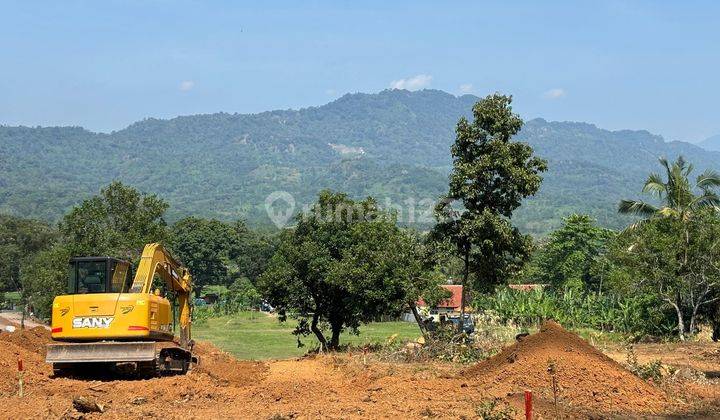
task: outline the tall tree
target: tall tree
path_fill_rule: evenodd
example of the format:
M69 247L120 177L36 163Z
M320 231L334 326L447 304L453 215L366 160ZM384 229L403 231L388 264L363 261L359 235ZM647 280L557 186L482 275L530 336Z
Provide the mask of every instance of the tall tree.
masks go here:
M231 263L231 275L233 279L239 279L245 277L254 284L260 274L265 271L268 263L274 252L277 245L277 236L250 230L244 221L238 219L231 227L232 233L228 251L228 257Z
M512 112L511 97L495 94L486 97L474 105L472 123L461 117L456 128L456 139L451 149L453 160L453 170L450 176L449 190L445 198L436 208L437 223L432 234L438 240L448 241L462 260L464 269L462 278L463 292L461 310L464 316L465 304L471 274L475 280L474 287L487 290L507 277L508 273L515 270L527 257L532 244L530 236L521 234L510 222L513 211L519 207L523 198L536 194L542 181L540 173L546 170L546 161L534 156L532 148L524 143L512 141L512 137L519 132L523 123L519 116Z
M126 258L133 260L139 257L145 244L163 241L166 237L166 223L163 216L169 206L165 201L155 195L144 194L116 180L101 190L100 194L85 200L66 214L59 226L65 242L73 255L109 255Z
M36 253L49 248L56 238L57 232L47 224L39 221L6 215L0 215L0 291L16 291L20 289L20 268L23 262L33 257Z
M665 180L657 173L650 174L643 187L643 192L652 194L660 202L660 206L637 200L622 200L618 207L619 213L637 215L645 218L630 226L628 236L631 242L624 252L619 251L618 258L623 258L626 264L639 270L649 282L655 286L662 297L677 312L679 337L685 340L685 333L695 333L697 315L700 307L718 301L713 295L718 286L717 278L718 272L716 230L720 199L715 189L720 187L720 173L708 170L696 177L694 185L689 181L694 167L681 156L672 164L663 158L659 160L665 171ZM689 315L690 321L689 325L684 321ZM632 234L633 230L638 230L637 234Z

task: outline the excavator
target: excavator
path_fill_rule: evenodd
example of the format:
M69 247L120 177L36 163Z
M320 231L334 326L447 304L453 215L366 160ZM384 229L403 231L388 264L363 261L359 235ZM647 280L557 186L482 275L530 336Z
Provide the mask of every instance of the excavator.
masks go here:
M67 294L55 297L52 309L51 334L53 342L47 345L46 362L51 363L56 374L61 375L71 372L85 372L107 367L144 376L157 376L168 373L185 373L199 361L192 351L194 342L191 338L191 307L192 275L159 243L151 243L144 247L134 278L131 277L132 266L130 262L110 257L75 257L70 260ZM161 295L159 287L164 284L167 293L174 295L177 306ZM176 309L179 310L179 339L174 336Z

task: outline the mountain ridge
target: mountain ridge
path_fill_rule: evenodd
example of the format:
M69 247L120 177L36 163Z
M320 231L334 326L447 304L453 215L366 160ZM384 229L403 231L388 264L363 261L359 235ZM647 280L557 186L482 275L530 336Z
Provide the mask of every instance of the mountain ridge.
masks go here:
M411 198L416 202L437 198L447 190L447 174L451 166L450 148L458 118L471 116L471 107L479 98L472 95L456 96L439 90L387 90L377 93L351 93L321 106L247 114L224 112L182 116L167 119L147 118L110 133L95 133L78 126L62 127L0 127L0 211L54 221L69 208L115 178L166 199L171 203L170 221L189 214L226 219L242 217L256 224L270 224L264 209L265 198L274 191L286 191L295 197L298 206L310 202L321 188L340 189L356 196L373 195L396 204ZM588 212L606 226L618 229L629 220L615 214L617 200L636 196L647 173L658 170L657 157L684 155L700 169L715 168L720 154L683 142L668 142L645 130L605 130L586 122L562 122L534 119L528 120L516 139L530 143L538 155L549 160L550 167L538 196L528 200L517 213L516 222L524 230L541 236L560 223L560 217L574 211Z

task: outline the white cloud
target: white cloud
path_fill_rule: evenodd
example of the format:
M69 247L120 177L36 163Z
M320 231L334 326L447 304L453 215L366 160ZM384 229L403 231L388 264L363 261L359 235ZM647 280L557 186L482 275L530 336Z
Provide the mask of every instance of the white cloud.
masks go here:
M325 92L326 95L332 96L336 95L336 90L334 89L326 89Z
M193 89L195 85L195 82L191 80L184 80L186 81L182 81L179 85L179 89L182 91L189 91Z
M554 88L547 91L543 94L543 97L547 99L558 99L565 96L566 94L565 90L561 88Z
M420 74L410 78L395 80L390 83L390 88L395 89L399 89L416 90L424 88L430 85L432 80L432 76L424 74Z
M461 84L459 87L459 91L464 94L471 93L474 89L473 85L469 83L465 84Z

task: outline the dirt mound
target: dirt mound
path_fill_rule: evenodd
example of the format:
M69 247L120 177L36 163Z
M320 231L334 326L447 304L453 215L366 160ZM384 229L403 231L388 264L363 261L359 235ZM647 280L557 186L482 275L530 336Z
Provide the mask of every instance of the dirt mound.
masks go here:
M548 368L554 364L560 404L569 408L580 407L606 413L659 413L669 404L662 391L634 375L615 361L604 355L578 336L567 331L555 322L548 321L541 327L540 332L523 338L518 342L506 348L500 353L466 370L463 375L483 384L488 391L501 395L515 394L530 388L540 399L553 400L552 381Z
M241 386L250 384L261 380L267 370L267 365L257 362L239 361L229 354L206 342L201 342L195 345L194 352L199 358L200 362L195 371L204 373L225 385L231 384Z
M23 330L18 328L17 330L11 333L6 331L0 331L0 341L13 343L30 352L36 353L45 356L45 345L51 340L50 332L46 328L38 326L30 329Z

